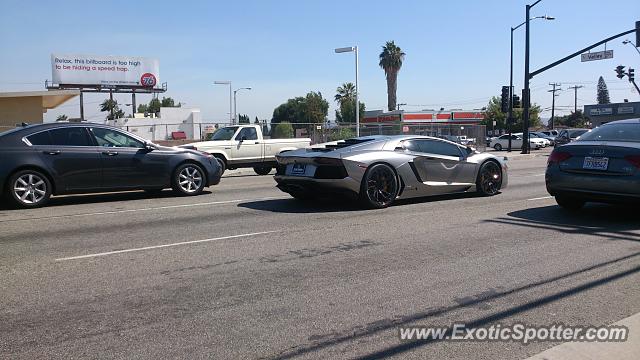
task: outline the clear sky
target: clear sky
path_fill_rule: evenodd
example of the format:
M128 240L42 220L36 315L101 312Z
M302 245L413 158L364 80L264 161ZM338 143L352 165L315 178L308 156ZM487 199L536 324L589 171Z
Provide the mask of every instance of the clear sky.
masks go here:
M167 82L169 91L165 94L192 107L200 107L206 121L223 121L228 118L228 87L212 85L214 80L232 80L235 87L251 86L254 90L238 94L238 112L269 120L274 108L288 99L318 90L331 102L329 118L334 119L335 104L332 100L336 87L355 78L353 54L333 54L336 47L358 45L360 49L360 95L368 110L386 108L386 87L384 73L378 66L378 56L385 41L394 40L407 54L398 79L398 102L409 104L405 110L448 108L474 109L483 107L509 81L509 28L524 21L526 0L413 1L285 0L188 1L48 1L2 0L0 19L0 91L43 90L45 79L51 79L50 53L54 52L153 57L159 59L161 82ZM640 20L640 3L636 0L544 0L531 11L533 16L548 14L557 17L555 21L536 20L532 23L531 46L531 69L536 69L604 38L633 28L636 20ZM632 65L640 71L640 56L631 45L622 45L622 38L609 43L607 49L614 49L614 59L582 63L578 57L531 80L532 100L545 108L551 106L550 82L561 82L563 89L577 84L585 86L578 91L578 106L595 102L597 77L604 76L613 101L639 101L640 97L626 79L618 81L613 70L616 65ZM515 84L518 92L523 82L524 26L515 32ZM96 109L106 94L88 94L86 98L86 116L98 121L105 116ZM79 115L77 99L46 115L49 121L62 112L74 118ZM556 102L562 115L573 107L573 90L561 92ZM138 102L148 102L150 95L138 96ZM128 98L118 97L120 103L130 102Z

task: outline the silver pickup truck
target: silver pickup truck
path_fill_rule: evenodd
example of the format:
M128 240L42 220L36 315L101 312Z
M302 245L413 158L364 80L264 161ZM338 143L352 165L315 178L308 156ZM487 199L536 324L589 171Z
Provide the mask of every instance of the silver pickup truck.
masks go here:
M212 154L220 163L222 170L252 167L258 175L267 175L276 164L275 155L283 151L293 150L310 146L311 139L307 138L279 139L264 139L261 126L257 125L240 125L220 128L213 135L210 140L183 145L185 147L194 148L201 151Z

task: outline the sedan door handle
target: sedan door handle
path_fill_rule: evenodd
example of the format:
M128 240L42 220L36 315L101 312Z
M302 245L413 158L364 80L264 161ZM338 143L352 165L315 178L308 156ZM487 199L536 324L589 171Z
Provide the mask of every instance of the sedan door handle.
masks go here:
M104 155L110 156L114 156L118 155L118 152L106 151L101 153Z
M44 154L49 155L57 155L61 154L61 151L59 150L55 150L51 151L43 151Z

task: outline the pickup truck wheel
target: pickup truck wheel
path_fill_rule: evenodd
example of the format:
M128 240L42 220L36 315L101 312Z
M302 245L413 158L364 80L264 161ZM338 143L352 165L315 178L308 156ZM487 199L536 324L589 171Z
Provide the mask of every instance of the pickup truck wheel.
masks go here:
M219 166L220 166L221 172L220 170L220 175L221 177L224 173L226 169L226 165L224 160L218 157L215 157L216 161L217 161Z
M271 172L272 168L271 166L257 166L253 168L257 175L267 175Z

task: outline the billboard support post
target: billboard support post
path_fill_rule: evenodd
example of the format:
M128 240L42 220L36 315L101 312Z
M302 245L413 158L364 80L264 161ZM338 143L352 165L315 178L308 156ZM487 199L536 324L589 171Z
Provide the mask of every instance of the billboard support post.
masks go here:
M136 104L135 89L132 89L132 117L135 117L136 109L137 109Z
M109 92L110 102L110 112L111 118L113 121L114 117L114 106L115 108L113 101L113 92L111 91Z
M83 92L84 91L80 90L80 120L81 122L85 120L84 115L84 103Z

